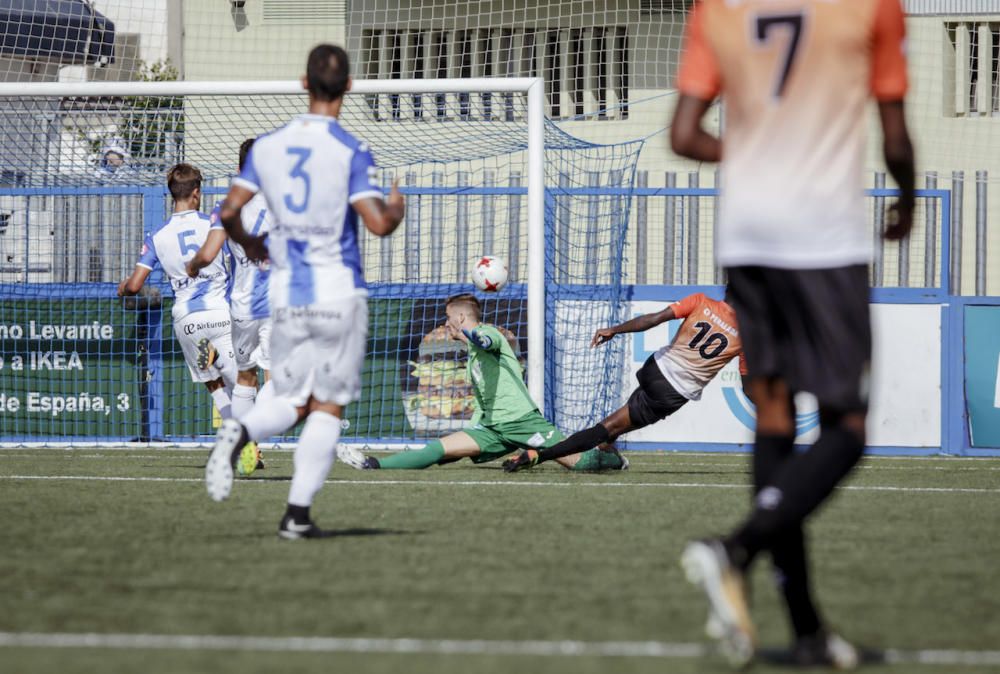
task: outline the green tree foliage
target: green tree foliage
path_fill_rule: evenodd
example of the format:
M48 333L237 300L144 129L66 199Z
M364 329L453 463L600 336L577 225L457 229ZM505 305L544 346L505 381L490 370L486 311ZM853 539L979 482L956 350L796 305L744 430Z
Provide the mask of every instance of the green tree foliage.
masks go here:
M136 163L150 169L156 169L180 159L183 147L184 125L183 97L132 96L123 98L120 135ZM176 81L179 77L179 71L167 60L150 63L142 63L137 75L137 81L148 82Z

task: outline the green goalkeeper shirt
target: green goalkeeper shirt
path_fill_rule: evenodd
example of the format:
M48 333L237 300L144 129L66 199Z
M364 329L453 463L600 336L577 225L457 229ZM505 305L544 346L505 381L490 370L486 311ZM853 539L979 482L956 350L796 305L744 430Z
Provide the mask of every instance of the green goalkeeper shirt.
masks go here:
M537 410L524 383L521 365L503 334L494 326L482 324L472 330L464 331L469 340L468 374L474 389L478 411L473 421L488 426L517 420Z

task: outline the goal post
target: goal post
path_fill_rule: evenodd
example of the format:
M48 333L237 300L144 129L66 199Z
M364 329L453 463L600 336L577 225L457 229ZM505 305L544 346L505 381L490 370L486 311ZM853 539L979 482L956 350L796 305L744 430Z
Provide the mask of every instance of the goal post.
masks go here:
M621 350L591 354L583 347L593 329L618 316L631 184L641 142L602 146L573 137L545 118L542 78L465 78L461 79L355 80L345 100L341 124L372 147L384 186L397 177L407 198L407 220L389 242L362 234L363 263L371 284L373 343L378 345L366 364L366 392L344 437L369 447L411 445L460 427L469 414L469 392L458 382L456 363L442 364L432 328L444 296L473 290L469 277L472 257L490 253L510 258L511 285L495 295L481 295L488 319L505 328L523 360L529 393L544 414L568 431L597 420L617 398ZM0 411L0 443L83 445L128 439L170 444L207 441L212 430L209 398L185 376L171 334L168 285L151 278L163 298L132 326L114 301L114 284L132 269L142 233L160 224L170 208L163 183L167 166L181 160L196 164L205 174L205 211L226 191L240 141L275 128L308 108L300 81L183 82L160 82L0 84L0 102L7 110L7 143L22 153L21 172L0 180L0 217L7 209L20 224L0 244L17 251L0 272L0 326L16 326L21 342L0 330L0 391L23 389L18 412ZM112 346L64 339L47 344L39 326L52 324L51 334L99 315L124 336ZM125 150L128 166L115 173L94 173L95 150L104 145ZM76 370L50 381L42 371L52 365L45 352L75 354ZM22 386L9 364L20 349L23 362L39 368ZM90 367L87 354L108 353L121 362ZM448 375L462 392L462 405L441 388ZM82 386L90 400L77 399L75 416L64 410ZM129 399L120 415L112 404L115 394ZM116 423L97 419L93 405L100 405ZM28 333L31 311L41 311L35 331ZM131 382L127 360L140 373ZM35 395L34 411L28 412L27 395ZM564 341L566 330L581 332Z

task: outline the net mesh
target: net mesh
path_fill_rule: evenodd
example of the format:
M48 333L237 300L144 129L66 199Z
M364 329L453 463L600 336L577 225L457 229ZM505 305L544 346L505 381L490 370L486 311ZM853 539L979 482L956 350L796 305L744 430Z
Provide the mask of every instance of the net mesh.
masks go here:
M145 233L166 219L171 207L163 185L164 167L180 159L196 164L206 176L204 211L227 190L241 140L275 128L307 107L304 96L188 96L178 97L81 98L54 100L41 97L17 99L38 146L48 147L53 161L39 161L0 202L9 217L0 237L0 287L0 348L2 388L19 409L1 416L4 439L129 438L172 441L207 437L216 422L207 392L191 382L169 318L172 299L168 282L156 271L139 299L116 300L116 283L131 273ZM363 232L360 245L370 292L370 334L362 400L348 409L346 437L359 442L412 442L466 426L473 412L463 347L444 336L444 298L473 289L468 279L473 262L486 254L504 257L510 268L509 285L497 295L484 295L485 320L504 329L522 361L527 354L527 135L526 94L489 93L348 95L341 114L342 125L371 146L385 187L398 178L407 199L407 218L392 237L379 238ZM556 186L545 203L548 415L563 428L574 429L593 423L613 408L619 399L621 348L589 350L590 334L618 319L630 192L642 141L603 146L577 139L550 122L545 125L545 183ZM82 169L70 151L96 128L114 136L125 151L126 162Z
M348 48L356 77L368 79L540 76L546 80L546 115L571 135L603 146L648 137L637 163L637 181L650 188L688 185L691 171L700 187L715 186L713 169L681 160L668 151L664 130L676 97L673 87L690 0L620 0L596 3L571 0L519 3L466 0L251 0L240 7L223 1L176 3L165 0L64 0L58 3L12 0L0 15L0 81L59 81L292 79L300 76L309 47L324 40L340 43ZM1000 292L1000 277L986 261L1000 255L1000 237L983 236L990 222L1000 219L1000 199L989 198L1000 176L1000 160L992 150L1000 140L1000 0L906 0L911 89L906 103L916 145L920 186L962 192L955 211L956 240L947 263L966 271L956 275L962 292ZM136 128L107 129L97 114L76 148L65 147L60 156L60 173L70 161L82 173L99 171L106 151L125 141L136 167L168 163L179 142L190 144L180 124L194 109L181 116L160 115L166 126L160 149L135 140ZM0 102L0 181L10 185L29 178L49 156L21 126L36 110L24 110L16 100ZM630 282L669 283L668 269L634 254L625 271ZM693 238L701 282L713 281L711 227L706 224ZM376 99L379 115L405 117L412 103L406 96L385 96ZM883 168L877 140L869 145L870 186L877 185ZM648 223L648 241L668 239L667 223L658 220ZM632 209L631 245L640 243L639 208ZM430 118L438 112L434 101L424 98L418 103ZM501 118L504 98L497 95L489 102ZM718 129L720 111L710 113L710 127ZM929 248L933 242L914 237L914 246ZM879 136L875 114L870 121L873 140Z
M715 196L698 191L718 185L714 168L684 161L669 152L665 126L677 97L673 87L690 0L483 2L471 0L250 0L244 4L158 0L62 0L57 3L12 0L0 8L0 82L291 79L300 76L309 47L324 40L346 45L356 78L377 79L539 76L545 79L546 172L547 349L546 359L549 408L565 427L576 423L566 410L584 410L588 399L572 400L577 390L597 384L616 356L610 348L587 362L595 374L580 375L585 330L574 330L583 285L595 296L620 297L622 284L710 284L724 281L714 262ZM239 139L271 129L303 106L295 97L234 97L223 109L209 97L0 98L0 284L64 284L35 288L36 297L59 298L37 320L119 321L107 296L98 301L72 284L115 282L132 266L143 228L166 213L160 185L165 168L181 158L201 165L219 190L225 187ZM523 99L505 94L385 94L358 99L345 112L347 125L374 143L384 137L379 160L408 190L412 220L390 241L363 240L368 275L388 289L421 283L433 296L404 294L411 306L372 309L373 319L398 332L406 311L431 317L444 295L465 282L467 258L488 251L510 257L513 286L487 310L496 322L523 323L523 284L526 258ZM1000 219L1000 200L993 195L1000 169L995 148L1000 140L1000 0L906 0L911 86L906 107L917 150L920 196L916 230L908 243L877 243L872 284L893 287L935 286L950 278L953 289L966 294L1000 294L1000 277L987 262L1000 256L1000 237L988 236L989 223ZM129 394L130 425L141 419L135 401L165 373L136 381L135 369L162 356L139 346L146 333L115 330L116 340L98 340L87 348L110 360L101 375L65 371L95 391L109 382ZM401 362L365 376L385 399L400 399L404 388L422 387L433 401L439 381L407 378ZM0 340L32 316L22 296L5 290ZM880 154L877 117L871 114L868 165L870 187L888 187ZM887 195L870 198L873 239L879 228ZM403 435L409 422L405 409L386 425L387 433ZM207 409L207 398L163 410L170 419L180 409ZM718 131L725 112L715 105L708 115L708 128ZM105 408L87 418L115 419L119 412ZM205 431L200 420L184 427L184 435ZM3 351L5 376L16 353ZM614 188L634 190L624 199ZM391 351L388 341L371 348ZM145 324L128 319L129 330Z

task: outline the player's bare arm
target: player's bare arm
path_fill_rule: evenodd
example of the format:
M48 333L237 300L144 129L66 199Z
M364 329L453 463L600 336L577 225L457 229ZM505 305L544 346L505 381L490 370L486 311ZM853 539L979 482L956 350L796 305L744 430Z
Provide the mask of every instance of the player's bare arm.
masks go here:
M721 140L704 130L702 121L712 102L688 95L681 95L671 123L670 141L672 150L678 155L702 162L719 162L722 154Z
M625 333L643 332L663 323L674 319L675 315L672 307L668 307L662 311L650 314L646 314L627 321L617 326L596 330L591 343L592 348L610 341L615 335Z
M134 296L140 291L152 270L137 264L132 273L128 278L121 281L116 292L118 296Z
M240 213L243 208L256 193L246 188L238 185L233 185L222 204L220 210L220 220L226 233L235 242L243 247L249 260L256 262L264 262L267 258L267 249L265 243L266 236L253 236L244 229Z
M889 240L899 240L907 236L911 230L915 200L915 164L913 147L905 120L903 100L879 102L880 118L884 136L883 151L887 167L891 175L898 185L901 193L899 200L890 206L888 222L884 237Z
M365 227L372 233L382 237L391 235L402 221L405 214L405 200L398 188L398 180L394 180L389 194L386 200L375 198L363 198L351 204L364 223Z
M189 277L197 277L200 270L212 263L221 250L226 240L226 234L224 230L214 229L209 232L204 244L199 249L191 260L186 264L186 271Z

